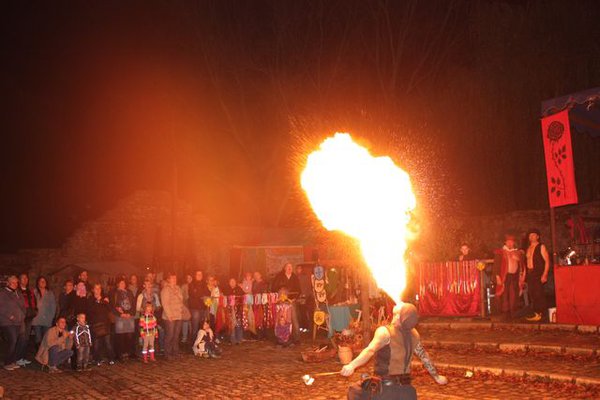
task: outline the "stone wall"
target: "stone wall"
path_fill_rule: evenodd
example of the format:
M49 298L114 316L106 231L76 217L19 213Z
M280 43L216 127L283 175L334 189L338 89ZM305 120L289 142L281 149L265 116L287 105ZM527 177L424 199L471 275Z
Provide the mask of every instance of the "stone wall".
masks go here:
M517 211L506 214L465 218L462 229L470 239L472 247L483 255L489 255L494 248L501 247L503 243L503 237L505 233L511 233L523 237L530 228L538 228L541 232L542 239L549 247L551 243L550 210L528 210L526 211ZM592 233L600 228L600 202L595 202L578 205L567 206L556 209L556 225L557 247L559 251L565 248L571 244L570 231L566 224L567 220L575 215L579 215L585 222L586 228Z
M65 245L65 251L71 261L126 261L136 265L152 265L155 269L162 270L171 268L171 258L175 259L177 270L199 267L215 273L220 268L229 268L229 251L233 245L302 244L306 236L304 230L251 227L211 226L207 217L196 213L190 205L181 201L177 205L177 216L175 222L175 241L172 240L171 198L169 192L157 192L139 191L121 200L115 207L96 220L86 223L71 236Z
M116 206L97 219L86 223L75 232L67 241L64 248L70 259L76 262L95 261L113 261L117 260L130 262L134 264L151 264L160 263L171 256L172 233L171 206L171 195L167 192L158 192L138 191L118 202ZM181 259L181 254L193 234L206 225L201 216L195 215L189 205L183 202L177 202L177 216L175 222L175 246L174 253Z
M177 271L189 270L199 267L212 272L222 269L228 271L230 249L235 245L303 245L308 236L306 230L251 227L212 226L206 216L195 213L190 205L182 201L178 202L175 223L174 237L172 241L172 206L170 192L138 191L119 201L115 206L96 219L85 223L68 238L62 249L40 250L27 250L19 252L18 261L21 265L29 265L32 270L46 271L70 264L98 262L125 261L138 267L151 266L157 270L169 270L174 267ZM14 254L12 259L6 258L7 262L16 265ZM171 264L175 259L175 267Z
M0 273L16 273L30 271L36 275L49 270L57 266L64 265L68 260L62 249L25 249L13 254L0 254Z
M336 250L336 246L345 241L321 230L317 232L305 229L286 229L255 227L212 226L206 216L195 213L191 206L181 201L177 205L177 216L175 222L175 240L171 241L171 198L168 192L138 191L118 202L116 206L95 220L87 222L74 232L61 249L42 249L24 250L12 255L0 255L0 267L15 270L31 270L34 274L45 273L70 264L119 261L127 262L137 267L151 266L155 269L164 271L173 268L171 261L174 255L176 270L180 272L198 267L210 272L221 274L228 274L230 250L233 246L300 245L314 245L337 251L328 251L325 257L355 257L352 251ZM436 245L449 247L446 257L458 252L460 241L467 240L480 257L490 256L492 250L502 245L504 233L524 234L531 226L541 230L543 240L550 245L550 223L548 210L530 210L490 216L457 218L448 242ZM596 218L597 222L588 222L588 228L594 229L600 226L600 202L557 208L557 227L558 249L566 248L570 241L570 235L565 223L570 216L577 214L586 219ZM433 259L426 251L422 254L424 259ZM355 245L346 243L346 247Z

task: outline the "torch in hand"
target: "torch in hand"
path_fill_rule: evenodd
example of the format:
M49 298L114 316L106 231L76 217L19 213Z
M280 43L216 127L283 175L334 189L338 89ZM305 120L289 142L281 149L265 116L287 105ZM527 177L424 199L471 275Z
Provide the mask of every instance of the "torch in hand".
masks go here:
M328 376L339 375L339 371L335 371L337 372L325 372L313 374L311 375L307 374L302 376L302 379L305 385L310 386L314 383L316 377Z

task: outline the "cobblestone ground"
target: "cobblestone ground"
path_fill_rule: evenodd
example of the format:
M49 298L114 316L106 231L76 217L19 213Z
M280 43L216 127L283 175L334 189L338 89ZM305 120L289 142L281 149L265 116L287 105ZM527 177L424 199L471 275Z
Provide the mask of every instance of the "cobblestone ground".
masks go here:
M419 327L419 331L424 339L428 340L445 341L457 341L471 343L475 342L512 343L518 343L563 346L597 349L600 349L600 334L586 334L571 332L539 330L509 329L467 329L456 330Z
M340 365L335 360L314 364L308 364L301 361L299 347L284 349L263 342L248 342L238 346L224 346L224 356L220 359L200 359L186 354L178 360L168 361L160 360L154 364L145 365L137 361L131 361L110 366L94 367L92 371L83 373L67 372L57 375L42 373L36 365L10 372L0 369L0 384L6 388L5 398L14 399L163 399L167 398L224 399L343 399L348 385L358 379L358 373L351 379L335 376L318 378L313 386L305 386L301 379L302 374L340 370ZM457 372L445 371L451 382L446 386L438 386L424 371L415 370L414 384L421 399L585 399L600 398L600 388L562 384L526 381L521 379L503 378L477 374L469 380ZM458 363L463 359L454 360L451 353L434 351L434 357ZM520 363L508 357L501 362ZM481 353L480 358L488 357Z

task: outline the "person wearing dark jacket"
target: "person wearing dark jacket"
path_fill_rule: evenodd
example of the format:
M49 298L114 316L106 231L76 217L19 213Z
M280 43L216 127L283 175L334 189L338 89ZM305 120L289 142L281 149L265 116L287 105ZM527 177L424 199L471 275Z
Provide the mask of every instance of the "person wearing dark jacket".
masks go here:
M134 333L135 329L135 304L132 293L126 287L126 282L124 278L118 278L116 285L116 289L111 295L110 301L112 308L112 312L116 315L115 320L115 343L117 355L121 360L127 357L133 358L137 355L132 352L135 341Z
M109 299L102 292L102 288L100 284L94 284L92 292L93 295L88 299L88 318L93 339L93 357L99 367L103 360L107 358L110 365L114 364L115 357L111 340L111 322L110 315L112 311L109 303Z
M21 337L17 351L18 358L16 362L18 366L24 366L30 364L31 362L25 358L30 338L32 323L33 319L38 313L37 303L34 291L29 288L29 277L27 273L21 273L19 276L19 287L25 306L25 314L24 329L22 329L20 333Z
M195 338L201 325L201 323L209 318L208 313L208 308L205 302L207 298L210 298L211 294L206 281L204 280L202 271L196 271L195 274L194 279L188 286L188 305L191 315L191 337Z
M74 316L71 318L74 318L72 322L67 321L69 330L75 329L78 323L77 318L80 314L87 315L87 310L89 298L89 292L85 281L80 280L75 284L73 292L76 295L74 295L71 302ZM72 369L77 371L78 367L78 357L76 351L71 360Z
M74 305L76 294L74 289L74 285L73 280L69 279L65 281L64 287L64 291L59 295L59 307L58 316L66 319L68 327L72 327L75 322L75 310Z
M297 276L293 271L293 267L291 263L286 263L281 271L273 279L271 288L272 292L279 292L279 290L283 288L287 289L288 297L290 300L294 300L295 298L299 296L301 290L300 287L300 283Z
M286 293L287 298L291 301L292 309L292 335L295 342L299 341L300 334L298 318L298 306L296 300L301 291L300 282L297 276L293 271L293 267L291 263L286 263L281 272L277 274L272 282L271 290L274 292L278 292L283 289Z
M88 301L90 296L90 293L87 288L85 282L81 281L76 284L75 289L75 296L73 299L73 303L74 315L76 316L82 313L87 314Z
M243 297L245 294L242 288L240 287L235 278L230 278L227 285L226 286L222 288L222 295L225 296L232 296Z
M312 316L314 312L314 300L311 280L309 275L303 272L303 268L301 264L296 267L296 274L298 278L301 293L297 300L298 306L299 321L300 327L299 326L300 331L308 332L310 327L312 324Z
M23 339L20 333L25 321L25 305L20 290L18 290L19 282L17 276L12 275L8 277L8 283L6 287L0 289L0 328L4 336L7 347L5 350L4 369L9 370L14 370L20 367L16 362L19 356L17 352L20 345L19 341Z
M261 273L257 271L258 272L254 272L254 279L252 287L252 294L258 294L267 293L268 291L268 287L267 282L264 281Z

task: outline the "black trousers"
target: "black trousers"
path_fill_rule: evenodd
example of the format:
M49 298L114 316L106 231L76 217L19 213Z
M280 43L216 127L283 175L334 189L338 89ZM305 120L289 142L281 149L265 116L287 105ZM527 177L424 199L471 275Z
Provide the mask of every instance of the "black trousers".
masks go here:
M22 358L22 356L19 352L19 350L22 346L21 341L24 340L21 334L21 327L18 325L11 325L7 326L3 326L1 327L4 338L4 340L7 344L5 350L4 365L14 364L18 359Z
M305 298L305 302L302 304L298 304L298 321L301 328L307 329L311 329L313 324L313 318L312 316L314 312L314 301L313 297Z
M543 284L541 282L541 275L533 273L529 273L526 278L528 287L528 293L534 312L539 313L544 317L546 317L547 308L545 296L543 288Z
M125 353L131 357L135 357L135 353L132 353L133 346L132 342L134 339L134 333L133 332L129 333L121 333L115 334L115 345L117 357L122 358Z
M93 343L93 351L94 359L98 362L105 358L106 358L110 361L114 361L115 357L112 345L112 340L111 335L104 335L106 336L96 337Z

